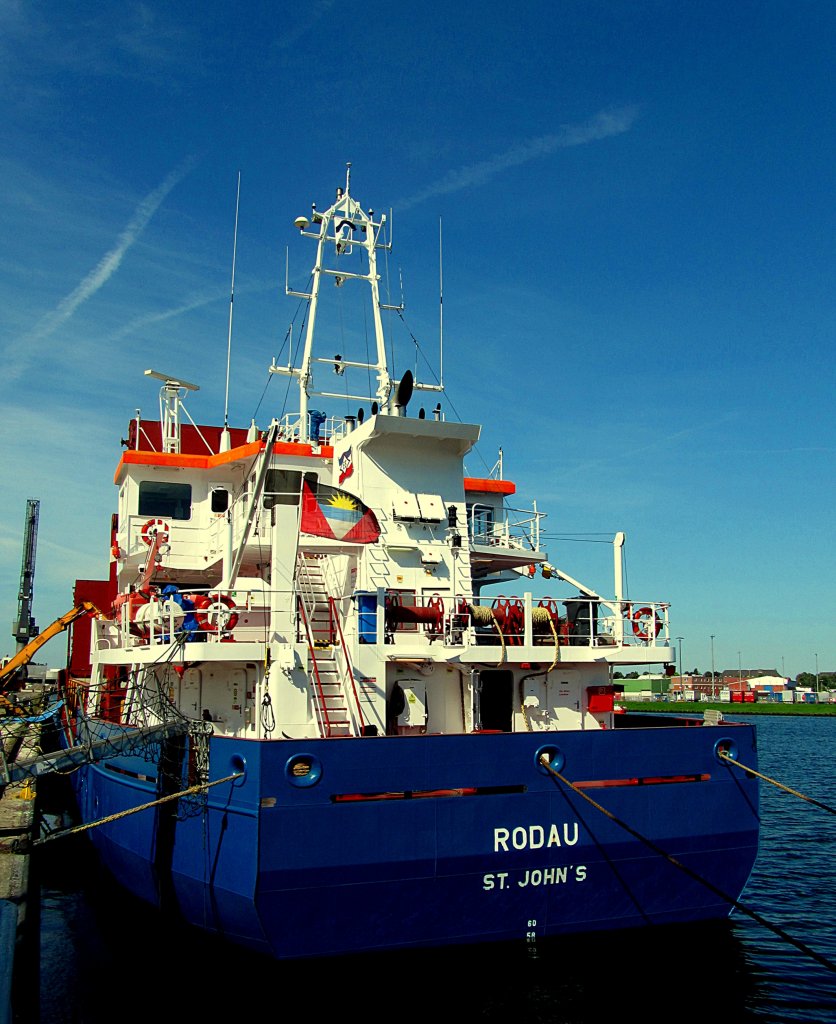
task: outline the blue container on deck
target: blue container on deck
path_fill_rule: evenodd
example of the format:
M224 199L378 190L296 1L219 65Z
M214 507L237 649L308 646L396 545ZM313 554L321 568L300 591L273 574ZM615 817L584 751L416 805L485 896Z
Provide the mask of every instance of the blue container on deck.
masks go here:
M359 638L361 643L374 644L377 639L377 594L373 592L356 592L356 596L359 621Z

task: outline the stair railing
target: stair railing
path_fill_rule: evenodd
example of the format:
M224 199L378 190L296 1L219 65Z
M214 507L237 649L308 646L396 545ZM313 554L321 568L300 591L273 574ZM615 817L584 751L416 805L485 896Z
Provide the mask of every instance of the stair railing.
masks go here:
M364 735L367 724L364 719L356 686L356 682L347 646L342 628L341 616L336 606L336 600L329 596L328 600L331 614L331 621L338 641L337 646L340 652L340 656L337 660L341 684L346 700L346 704L351 720L352 734L356 736Z
M321 736L329 738L332 734L332 727L324 694L323 687L318 665L313 637L304 601L301 595L297 595L297 601L300 620L303 626L313 669L313 681L314 703Z
M307 560L304 554L300 552L297 559L297 587L299 595L304 604L306 613L309 616L313 611L315 600L314 588Z

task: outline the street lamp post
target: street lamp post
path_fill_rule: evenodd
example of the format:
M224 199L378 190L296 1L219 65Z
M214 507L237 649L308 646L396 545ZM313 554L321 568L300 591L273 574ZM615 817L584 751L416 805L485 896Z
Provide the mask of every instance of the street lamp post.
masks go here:
M738 650L738 665L739 667L738 672L738 676L739 686L742 692L743 689L742 682L741 654Z
M816 653L814 654L816 666L816 677L815 690L818 700L819 686L819 679L818 658L818 654Z
M712 699L716 699L715 674L714 649L714 643L715 635L710 635L711 645L711 679Z
M682 645L683 637L677 637L679 648L679 678L680 692L684 693L684 685L682 671Z

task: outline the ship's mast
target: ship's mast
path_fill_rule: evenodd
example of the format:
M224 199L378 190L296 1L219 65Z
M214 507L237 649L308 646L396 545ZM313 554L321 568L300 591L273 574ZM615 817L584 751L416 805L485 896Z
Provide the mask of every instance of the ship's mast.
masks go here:
M296 377L299 385L300 403L299 441L309 441L309 399L312 395L340 399L350 398L365 401L369 396L314 390L314 367L318 362L334 366L334 357L319 357L314 355L314 338L323 274L334 278L335 285L339 287L352 280L366 282L370 288L376 351L376 363L343 360L340 366L374 370L377 378L376 396L383 412L387 411L393 386L387 367L381 310L390 307L381 304L376 259L377 249L391 249L391 242L383 242L380 237L387 220L385 214L375 221L373 209L366 212L350 193L350 162L347 167L345 188L337 188L335 203L322 213L313 204L311 219L300 217L294 221L303 236L317 240L317 251L310 292L293 292L286 283L286 294L309 300L309 309L303 354L299 368L272 365L269 371ZM325 267L327 246L333 246L339 265L341 258L355 254L355 249L364 250L368 261L367 273L351 271L340 266ZM307 230L312 224L317 230Z

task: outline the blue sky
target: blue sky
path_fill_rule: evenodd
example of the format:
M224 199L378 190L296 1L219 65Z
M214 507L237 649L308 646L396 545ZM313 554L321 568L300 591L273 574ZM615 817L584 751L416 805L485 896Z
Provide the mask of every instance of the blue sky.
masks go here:
M294 243L293 217L330 202L351 161L353 193L367 206L394 211L394 248L386 280L403 279L406 325L432 359L438 354L439 230L443 225L444 379L447 417L485 423L479 451L467 459L470 475L483 475L502 456L519 505L545 511L550 560L605 594L613 588L609 538L625 530L628 594L639 601L668 599L685 669L710 670L712 633L716 668L773 667L788 674L836 669L834 637L834 160L836 3L828 2L658 2L386 3L40 3L0 0L0 82L5 100L0 152L0 331L5 387L0 433L5 499L0 507L1 653L12 653L26 499L41 500L33 610L41 629L71 606L73 581L105 574L118 446L137 407L155 417L159 391L143 372L150 366L201 384L188 409L198 422L223 421L236 189L241 174L229 402L230 424L266 426L280 399L266 369L279 351L297 302L284 296L285 248ZM56 639L36 659L60 665L66 640Z

